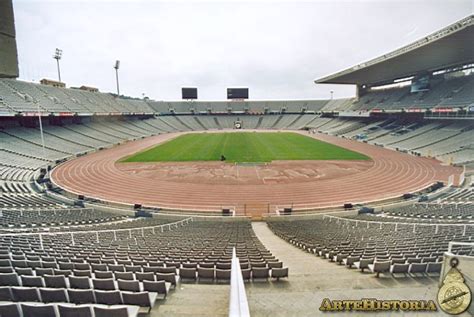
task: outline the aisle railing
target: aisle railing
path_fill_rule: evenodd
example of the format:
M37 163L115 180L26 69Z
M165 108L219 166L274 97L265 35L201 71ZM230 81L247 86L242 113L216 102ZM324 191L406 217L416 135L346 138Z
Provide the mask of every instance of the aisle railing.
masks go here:
M229 317L248 317L250 316L248 303L240 265L239 259L236 255L236 250L234 246L233 251L231 273L230 295L229 306Z
M174 228L179 228L180 226L184 226L193 221L193 217L189 217L182 220L171 223L157 225L155 226L128 228L119 229L101 230L75 231L42 232L22 233L10 233L0 234L0 237L9 236L39 236L41 246L43 246L43 236L66 236L70 237L73 245L75 245L77 235L83 236L89 234L94 235L97 242L101 241L100 240L99 234L106 233L112 233L114 237L114 241L118 240L117 239L117 233L128 232L130 238L132 238L132 232L138 232L140 236L145 237L145 231L149 232L150 231L154 234L156 234L157 230L161 232L170 231Z

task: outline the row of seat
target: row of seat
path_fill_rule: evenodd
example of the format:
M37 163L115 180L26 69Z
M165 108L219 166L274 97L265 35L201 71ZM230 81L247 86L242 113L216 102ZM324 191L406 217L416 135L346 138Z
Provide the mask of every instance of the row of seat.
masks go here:
M101 272L97 271L96 273L102 273L102 275L96 274L95 279L87 276L55 275L34 276L26 275L19 275L16 273L0 273L0 286L18 286L41 287L66 288L89 289L93 288L103 290L115 290L120 288L120 281L129 281L138 282L141 288L145 289L144 282L157 282L155 283L148 283L149 287L155 287L164 291L158 291L166 296L169 287L166 289L166 282L174 286L177 284L177 276L173 273L145 273L141 275L133 276L133 274L125 274L112 276L111 272Z
M442 266L442 262L416 263L407 263L401 264L397 263L393 264L389 261L374 261L373 264L367 264L361 260L360 262L356 262L355 266L363 271L367 267L372 273L376 273L376 278L382 273L403 274L433 274L433 273L439 275L441 271Z
M2 301L21 302L65 303L78 304L92 304L115 305L134 305L142 307L146 307L149 311L155 304L158 294L154 292L144 291L135 292L125 291L80 290L49 288L23 287L0 287L0 294Z
M28 302L22 303L0 302L0 316L5 317L108 317L112 316L117 317L136 317L140 310L140 306L124 305L108 305L96 304L76 305L63 303L59 304L45 304Z
M221 258L217 259L206 259L202 262L168 261L156 261L140 259L115 259L116 264L107 262L99 263L88 262L90 258L85 260L81 259L81 262L62 262L62 259L58 261L54 258L47 258L53 261L31 260L17 259L25 256L14 256L7 255L4 259L2 254L0 254L0 272L7 272L2 269L11 267L16 268L33 268L31 269L46 268L66 270L88 271L92 272L97 271L126 272L155 272L166 273L173 272L173 269L186 268L196 268L200 267L205 268L230 269L231 265L230 259ZM252 257L250 258L240 258L240 263L242 268L255 267L267 267L271 268L278 267L282 267L282 263L273 257L271 258Z
M200 280L204 279L219 280L231 280L231 269L198 268L183 268L179 270L179 275L182 280ZM241 268L242 275L244 280L257 279L267 279L270 277L274 278L278 280L281 278L288 277L288 267L274 268L271 269L267 267L254 267L252 268Z

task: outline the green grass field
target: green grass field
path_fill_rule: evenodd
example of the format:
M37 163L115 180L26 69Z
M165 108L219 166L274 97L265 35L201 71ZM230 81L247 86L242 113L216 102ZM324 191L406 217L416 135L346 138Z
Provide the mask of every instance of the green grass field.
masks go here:
M221 154L225 156L228 162L270 162L274 160L368 160L369 158L362 154L352 151L299 134L288 132L262 133L246 132L240 133L195 133L182 135L174 139L128 157L124 158L120 162L175 162L198 161L219 161Z

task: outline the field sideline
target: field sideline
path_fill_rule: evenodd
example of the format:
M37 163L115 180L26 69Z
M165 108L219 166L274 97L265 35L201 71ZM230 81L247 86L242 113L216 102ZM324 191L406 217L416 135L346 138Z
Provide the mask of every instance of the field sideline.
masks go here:
M120 160L120 162L177 162L200 161L220 161L221 154L225 156L227 162L245 163L270 162L274 160L366 160L371 159L362 154L299 134L288 132L262 133L252 132L240 132L236 133L192 133L183 135L164 143Z

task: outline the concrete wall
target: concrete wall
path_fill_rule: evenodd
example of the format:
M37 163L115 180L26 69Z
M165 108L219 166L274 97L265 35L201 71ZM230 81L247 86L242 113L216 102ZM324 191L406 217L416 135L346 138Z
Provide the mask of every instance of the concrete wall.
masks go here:
M4 77L15 78L19 76L17 50L15 34L14 18L12 0L1 0L0 3L0 77Z

